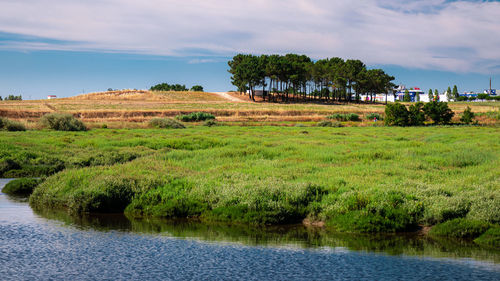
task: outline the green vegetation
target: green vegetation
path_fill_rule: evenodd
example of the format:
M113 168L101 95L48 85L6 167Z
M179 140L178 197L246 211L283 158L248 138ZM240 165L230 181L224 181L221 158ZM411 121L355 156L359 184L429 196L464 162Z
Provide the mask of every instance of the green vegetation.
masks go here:
M180 122L176 120L169 118L154 118L149 121L150 126L157 128L177 129L181 129L186 127Z
M365 116L366 121L367 120L373 120L375 119L380 121L385 119L383 117L381 114L377 113L370 113Z
M398 103L390 104L386 105L385 114L386 115L385 124L389 126L420 126L424 125L424 121L428 118L433 120L435 124L449 124L454 114L448 106L447 103L442 102L432 101L433 102L426 103L418 102L409 106L408 110L405 105Z
M446 124L450 123L451 119L454 115L453 111L449 108L447 103L443 102L440 102L434 101L433 102L429 102L427 103L423 106L423 110L428 117L433 120L434 124Z
M477 221L461 218L456 218L437 225L432 228L430 232L431 235L452 237L463 238L476 238L486 232L490 228L490 224L486 222Z
M59 131L86 131L87 129L83 122L73 116L74 115L68 114L51 113L43 116L40 121L42 125L48 128Z
M497 225L490 228L484 233L480 236L474 240L474 242L480 245L493 248L498 249L500 248L500 226Z
M0 117L0 130L2 130L4 129L8 131L26 131L26 128L22 123L10 120L6 118Z
M327 120L323 120L325 121L321 121L317 123L317 126L320 127L343 127L343 125L339 122L334 122Z
M22 96L21 95L15 96L17 95L9 95L4 98L5 101L12 100L22 100ZM1 96L0 99L1 101Z
M359 115L354 113L350 113L346 114L335 114L327 116L327 118L331 119L335 119L341 121L360 121Z
M199 92L203 92L204 90L202 86L200 85L193 85L195 86L191 87L190 91Z
M471 110L469 106L468 105L466 109L463 113L460 119L460 121L464 123L465 124L471 124L474 120L475 116L473 112Z
M36 208L68 208L73 212L124 212L132 216L195 217L205 220L240 222L255 224L273 224L298 222L305 218L322 221L338 230L358 232L388 232L413 230L419 224L432 225L459 218L497 226L500 221L499 177L500 149L495 137L499 132L499 128L475 127L426 127L404 128L375 127L361 128L307 128L307 134L301 127L243 127L217 126L212 128L199 126L182 130L120 130L100 129L84 132L31 131L20 133L0 134L0 171L6 175L38 173L50 175L55 170L62 171L51 176L34 190L29 202ZM46 170L34 170L43 166L34 163L49 163Z
M219 124L218 122L212 119L208 119L210 120L206 120L203 124L205 126L210 127L214 126L218 126Z
M162 83L153 86L149 89L152 91L188 91L188 89L185 85L175 84L170 85L167 83Z
M180 115L176 116L177 119L182 121L185 122L196 122L200 121L211 120L215 119L215 116L213 114L202 112L195 112L185 115Z
M2 190L2 192L10 195L23 196L29 196L33 191L35 187L39 185L42 181L41 179L29 178L21 178L13 180L6 184Z
M267 94L263 97L269 101L282 101L299 100L303 101L348 102L353 99L352 90L356 93L354 99L359 102L361 94L370 94L372 102L375 93L388 93L395 85L390 82L395 79L380 69L367 69L364 63L359 60L346 60L336 57L328 59L321 59L315 62L305 55L289 54L284 56L278 55L261 55L261 56L238 54L229 63L232 84L237 87L239 92L245 92L249 89L249 97L255 101L254 91L258 88L264 90L268 85ZM330 85L335 85L334 89L330 91Z

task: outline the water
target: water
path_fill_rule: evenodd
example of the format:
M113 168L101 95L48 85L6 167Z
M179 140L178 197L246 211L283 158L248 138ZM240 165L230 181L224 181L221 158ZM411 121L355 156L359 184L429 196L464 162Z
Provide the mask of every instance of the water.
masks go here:
M438 280L500 280L500 260L498 251L481 249L465 241L432 241L420 236L358 236L334 234L298 226L258 229L248 226L210 225L184 221L131 220L119 215L80 217L72 217L63 212L41 211L35 212L24 202L0 193L0 280L7 280L174 280ZM0 189L6 181L0 180Z

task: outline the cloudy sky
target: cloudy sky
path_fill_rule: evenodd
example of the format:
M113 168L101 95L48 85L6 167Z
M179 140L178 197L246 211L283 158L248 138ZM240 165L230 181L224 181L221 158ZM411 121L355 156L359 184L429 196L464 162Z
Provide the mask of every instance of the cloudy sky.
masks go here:
M456 83L461 91L470 90L478 91L486 88L491 75L494 85L500 85L500 36L500 1L452 1L434 0L406 1L379 0L351 1L319 0L141 0L0 0L0 97L12 93L39 99L49 93L68 96L83 92L106 90L108 88L146 88L155 83L162 82L204 85L207 90L228 90L232 88L227 71L227 60L237 53L304 53L315 59L334 56L360 59L371 67L380 67L396 77L396 82L412 86L443 89Z

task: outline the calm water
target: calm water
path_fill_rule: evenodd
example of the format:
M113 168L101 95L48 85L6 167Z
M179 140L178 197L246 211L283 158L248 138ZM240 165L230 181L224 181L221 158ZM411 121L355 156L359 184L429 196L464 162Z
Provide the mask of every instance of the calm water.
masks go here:
M0 280L7 280L185 280L500 280L500 266L498 251L480 249L467 241L434 241L417 235L376 237L332 234L299 226L258 229L246 226L210 225L191 222L151 220L131 220L121 216L72 217L63 212L34 212L26 202L0 194ZM7 182L0 179L0 188Z

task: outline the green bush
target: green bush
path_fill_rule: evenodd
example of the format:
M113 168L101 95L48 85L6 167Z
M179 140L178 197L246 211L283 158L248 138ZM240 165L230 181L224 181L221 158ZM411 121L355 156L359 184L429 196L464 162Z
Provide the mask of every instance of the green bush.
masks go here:
M3 129L5 127L9 120L5 118L1 117L0 118L0 129Z
M423 108L423 112L424 111L426 116L433 120L434 124L446 124L450 123L451 119L454 115L453 111L449 108L447 103L446 102L442 102L432 101L433 102L426 103Z
M41 183L42 180L38 179L30 178L20 178L11 181L5 185L1 192L11 195L26 196L31 194L36 186Z
M458 218L456 219L450 220L443 223L437 225L432 228L430 232L431 235L451 237L460 238L474 238L478 237L486 231L490 226L488 223L479 221L465 219L463 218Z
M326 117L330 119L335 119L341 121L358 121L360 120L359 115L352 113L344 114L340 114L336 113L338 114L334 114Z
M87 129L83 122L72 115L68 114L50 113L52 114L47 114L42 117L41 120L42 125L51 129L61 131L86 131Z
M8 120L10 119L0 117L0 131L1 129L5 129L8 131L26 131L26 127L21 123L16 121Z
M185 122L192 122L203 121L208 120L215 119L215 116L209 113L201 112L195 112L185 115L180 115L176 116L177 119L182 121Z
M200 85L194 85L193 87L192 85L191 91L202 92L204 91L203 87Z
M461 122L465 124L471 124L473 121L475 117L474 113L471 110L469 106L468 105L466 109L463 113L460 119Z
M216 121L211 119L212 120L206 120L203 125L204 126L210 127L214 126L218 126L219 125L217 121L216 123Z
M154 118L149 121L150 126L158 128L178 129L181 129L186 127L180 122L176 120L169 118Z
M422 102L418 102L414 104L409 106L408 111L408 125L411 126L422 126L424 123L425 119L425 115L423 111L423 106L424 106Z
M387 104L385 108L385 124L389 126L407 126L409 123L409 113L405 106L405 105L398 103L394 103L392 104Z
M365 116L366 121L367 120L374 120L375 118L380 121L385 119L383 117L383 116L378 113L370 113Z
M339 122L334 122L326 120L322 121L321 121L317 123L317 126L320 127L343 127L343 125Z

